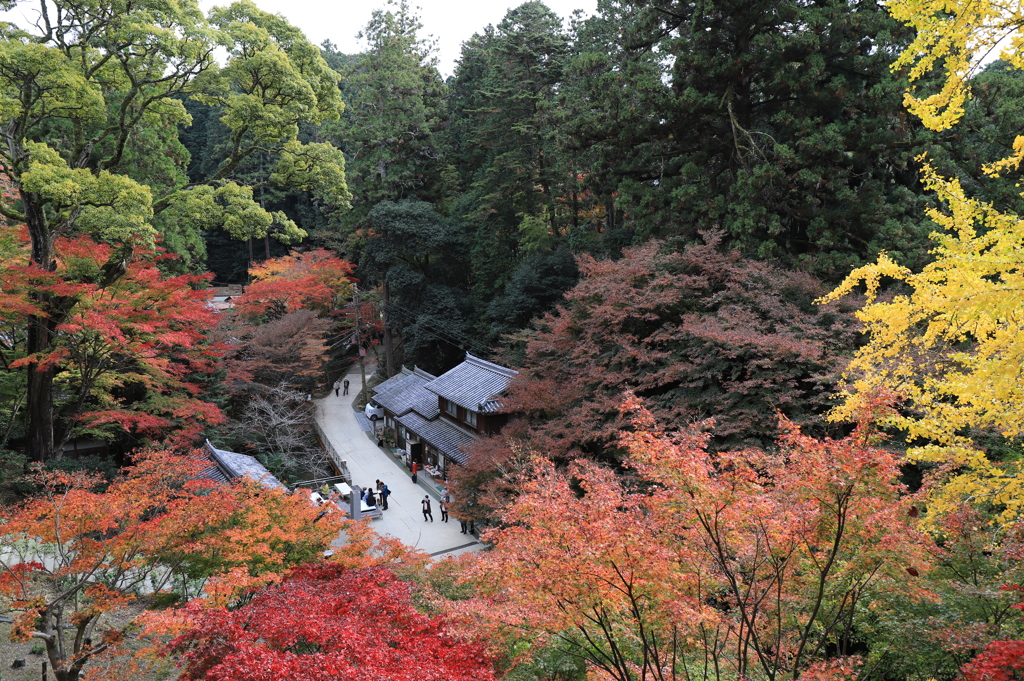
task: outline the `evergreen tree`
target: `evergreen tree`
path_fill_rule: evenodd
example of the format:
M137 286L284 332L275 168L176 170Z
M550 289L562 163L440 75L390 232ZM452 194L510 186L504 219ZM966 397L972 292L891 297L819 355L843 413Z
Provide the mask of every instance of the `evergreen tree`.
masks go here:
M369 226L368 214L380 201L401 201L407 199L434 201L438 196L443 156L436 135L444 123L445 86L437 69L433 42L419 37L418 33L422 28L419 19L404 0L389 2L389 8L375 10L359 36L367 41L368 50L349 58L335 53L330 57L342 75L346 111L338 122L324 125L318 133L343 150L346 156L348 177L354 193L352 210L340 218L337 225L342 239ZM356 249L360 243L358 237L349 243Z
M694 241L699 230L717 226L726 230L729 242L755 257L798 265L832 278L883 248L909 260L922 257L927 226L918 216L921 196L914 157L926 149L927 138L900 107L904 82L889 70L890 56L911 38L874 0L816 2L776 1L697 3L686 0L643 3L604 0L599 15L581 27L564 101L576 123L577 145L591 154L594 192L618 192L614 204L641 239L648 236L680 234Z
M489 27L466 43L453 83L450 102L452 151L465 192L452 210L469 221L475 296L486 302L498 292L519 263L524 244L535 244L547 237L560 239L563 230L556 216L556 204L564 179L555 139L558 119L556 95L568 50L568 40L563 31L561 19L540 2L531 1L511 10L496 27Z

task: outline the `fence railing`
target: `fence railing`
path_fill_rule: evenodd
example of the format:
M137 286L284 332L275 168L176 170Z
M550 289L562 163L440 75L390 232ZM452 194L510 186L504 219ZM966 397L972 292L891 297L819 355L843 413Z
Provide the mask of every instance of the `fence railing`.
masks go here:
M327 453L329 458L334 466L346 483L352 484L351 475L347 466L347 460L343 459L335 449L317 421L315 417L313 422L316 433L321 444Z

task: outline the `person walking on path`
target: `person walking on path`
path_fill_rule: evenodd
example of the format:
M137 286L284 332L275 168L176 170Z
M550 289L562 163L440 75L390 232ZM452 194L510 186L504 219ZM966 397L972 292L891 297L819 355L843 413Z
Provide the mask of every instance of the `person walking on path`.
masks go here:
M422 507L422 511L424 516L425 523L429 518L430 522L433 522L430 499L428 495L423 498L421 503Z
M449 518L448 513L447 506L443 499L439 503L439 509L441 513L442 521L447 523Z
M343 388L343 394L348 396L349 392L349 387L350 383L348 379L346 378L343 382L342 384Z
M461 533L466 534L468 529L468 525L466 520L461 518L460 519Z
M339 397L341 385L340 381L335 381L334 386L333 386L337 397L338 395Z

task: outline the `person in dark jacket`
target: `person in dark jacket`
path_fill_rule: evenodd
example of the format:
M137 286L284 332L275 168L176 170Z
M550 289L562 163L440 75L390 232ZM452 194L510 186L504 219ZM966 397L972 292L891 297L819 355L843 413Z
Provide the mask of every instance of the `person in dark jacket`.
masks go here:
M430 499L429 496L425 496L421 503L425 523L428 519L433 522Z

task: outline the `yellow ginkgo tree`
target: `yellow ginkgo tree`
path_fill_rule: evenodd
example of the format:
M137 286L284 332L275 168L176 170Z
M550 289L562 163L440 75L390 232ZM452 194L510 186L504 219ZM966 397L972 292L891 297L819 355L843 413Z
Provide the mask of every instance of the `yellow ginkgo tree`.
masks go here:
M898 412L885 418L887 423L905 431L911 444L910 459L938 464L943 475L932 499L933 514L965 501L989 504L1008 523L1024 513L1024 462L995 461L978 446L975 436L980 432L995 432L1011 438L1024 434L1024 223L1017 215L1001 213L988 204L968 197L957 180L942 178L927 164L924 173L925 186L935 192L945 209L929 210L929 215L942 229L932 235L934 262L915 274L882 253L875 263L857 269L823 301L833 300L864 284L868 291L868 303L859 313L870 339L850 364L851 383L833 417L848 418L872 403L880 392L893 393L902 399ZM931 129L940 130L953 126L962 115L973 71L984 57L1002 49L1001 57L1013 67L1024 67L1024 7L1019 2L999 3L988 0L895 0L888 5L893 15L918 30L917 40L895 61L894 68L909 67L911 81L939 67L946 73L941 89L932 93L908 91L906 106ZM1024 136L1016 137L1011 155L985 168L990 175L1015 170L1024 158ZM902 281L901 294L884 300L876 297L882 281L890 278Z

